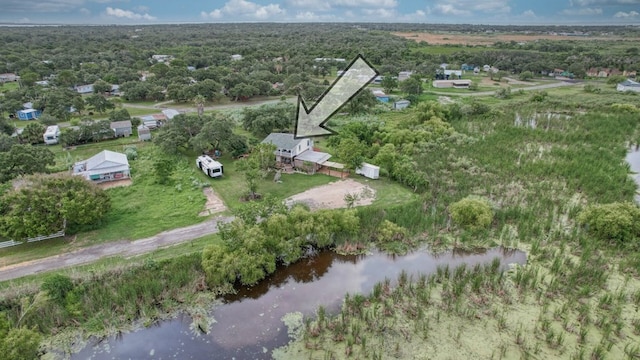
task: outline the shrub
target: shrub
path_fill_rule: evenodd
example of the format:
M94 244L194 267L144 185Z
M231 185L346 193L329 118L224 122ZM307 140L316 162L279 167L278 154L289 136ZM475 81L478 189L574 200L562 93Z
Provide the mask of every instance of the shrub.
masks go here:
M74 286L70 278L66 276L58 274L56 274L46 278L43 282L41 286L41 290L46 291L50 299L59 304L64 304L67 293L72 290Z
M493 212L490 204L487 199L473 196L469 196L449 206L450 213L454 222L460 226L472 230L477 230L485 228L489 226L493 219Z
M583 88L584 92L589 93L599 93L601 92L601 88L594 86L596 85L590 84L586 84Z
M627 202L623 203L615 202L617 203L590 205L579 214L578 219L579 223L585 225L589 233L602 240L611 241L615 241L621 243L628 242L636 238L640 235L640 208L634 204Z
M394 241L401 241L405 239L407 235L406 229L388 220L384 220L379 226L378 231L376 237L379 242L386 243Z

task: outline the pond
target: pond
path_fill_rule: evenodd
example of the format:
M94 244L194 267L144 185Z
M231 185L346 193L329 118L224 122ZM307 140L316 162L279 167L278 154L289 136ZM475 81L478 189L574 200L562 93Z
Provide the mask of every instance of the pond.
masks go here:
M494 258L499 258L503 270L513 263L526 264L526 253L516 250L495 248L489 250L474 252L452 251L439 254L418 251L402 256L391 256L376 252L368 255L352 256L342 256L330 251L323 251L288 267L279 268L272 276L251 288L243 288L236 294L224 298L224 304L214 308L210 314L215 320L209 334L196 334L190 329L191 319L184 315L135 332L105 339L101 342L94 341L75 355L71 359L269 359L273 349L285 345L289 340L286 327L281 319L286 313L298 311L306 315L313 315L320 304L330 311L338 311L346 293L370 293L375 284L388 278L394 281L403 270L414 276L433 273L441 266L456 267L464 263L470 265L490 263Z

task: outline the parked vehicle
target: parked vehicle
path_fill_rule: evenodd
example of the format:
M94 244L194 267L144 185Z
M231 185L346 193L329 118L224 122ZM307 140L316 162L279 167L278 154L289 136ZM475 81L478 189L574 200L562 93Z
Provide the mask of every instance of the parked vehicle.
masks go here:
M197 158L196 165L206 174L210 177L215 178L223 176L223 166L219 161L213 160L210 156L206 155L202 155Z

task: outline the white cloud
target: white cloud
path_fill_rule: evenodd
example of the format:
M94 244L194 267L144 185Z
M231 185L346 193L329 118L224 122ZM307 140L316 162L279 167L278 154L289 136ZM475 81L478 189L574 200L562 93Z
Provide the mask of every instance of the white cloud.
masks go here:
M28 12L30 13L35 12L39 13L46 12L64 12L71 11L76 9L84 4L84 0L46 0L42 1L38 0L0 0L1 13L24 12Z
M521 16L526 17L535 17L536 15L534 11L530 9L525 11L521 14Z
M582 6L599 5L603 6L616 5L627 5L640 4L640 0L570 0L571 6Z
M118 8L106 7L106 15L122 19L139 20L147 20L149 21L158 19L156 17L152 16L147 13L142 14L133 12L134 11L125 10Z
M286 14L286 9L281 8L279 4L275 4L261 5L250 1L242 0L230 0L221 8L208 12L201 12L201 17L208 19L218 19L230 17L236 17L260 20L265 20L277 16L282 16Z
M601 15L604 11L600 8L581 8L579 9L566 9L561 12L561 14L566 15L577 15L582 16Z
M309 11L314 13L318 11L326 11L332 9L331 5L329 1L325 1L319 2L315 0L287 0L286 3L288 6L296 8L308 9Z
M435 5L430 10L443 15L464 16L470 16L474 14L481 13L493 14L500 13L509 13L512 9L509 5L509 0L485 0L481 1L467 0L437 0Z
M456 5L450 4L439 4L435 6L434 10L439 13L445 15L464 16L468 16L472 14L471 11L460 9L455 6Z
M625 19L638 17L640 14L640 13L636 11L625 12L619 11L621 12L617 12L614 16L616 18L623 18Z
M396 0L328 0L331 5L347 7L370 8L392 8L397 6L398 4Z
M81 8L80 10L79 8L79 12L84 15L87 16L88 16L92 13L91 12L89 9L85 8Z
M396 17L396 13L395 11L382 8L377 8L379 9L363 9L363 13L365 14L369 17L381 18L386 19Z
M150 11L150 7L142 5L138 6L133 9L138 12L147 13Z

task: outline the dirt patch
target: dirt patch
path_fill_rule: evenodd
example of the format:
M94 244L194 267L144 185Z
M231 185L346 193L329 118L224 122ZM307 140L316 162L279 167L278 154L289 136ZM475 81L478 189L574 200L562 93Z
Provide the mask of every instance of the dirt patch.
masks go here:
M446 96L439 96L438 98L438 102L441 104L446 105L454 103L454 102L450 97Z
M334 182L307 190L303 192L290 197L284 201L289 205L296 203L303 203L309 206L311 210L324 209L347 208L347 203L344 198L347 194L356 195L357 200L354 202L354 206L359 206L370 205L375 198L375 190L366 185L351 179L347 179Z
M124 180L109 181L98 184L98 188L99 187L103 189L107 189L116 187L129 186L133 183L131 179L122 179Z
M508 42L512 41L521 42L529 42L543 39L548 40L583 40L587 41L600 40L609 40L616 39L616 37L571 36L543 34L517 35L519 34L467 34L445 33L404 32L396 32L392 35L400 36L417 42L424 41L432 45L443 45L447 44L456 45L492 45L498 42ZM624 38L624 40L634 40L630 38Z
M199 213L199 216L209 216L209 215L225 211L227 209L224 203L220 197L214 192L212 188L208 187L204 188L203 192L207 199L205 206L205 210Z

